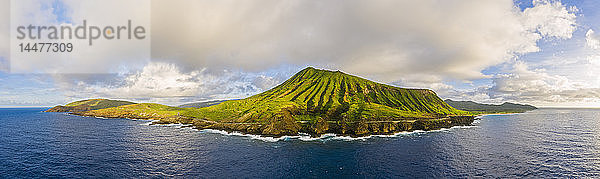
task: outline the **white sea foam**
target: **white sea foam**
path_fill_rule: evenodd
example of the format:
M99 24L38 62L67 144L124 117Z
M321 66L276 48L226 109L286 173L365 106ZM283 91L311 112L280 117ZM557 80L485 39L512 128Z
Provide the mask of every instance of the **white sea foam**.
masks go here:
M473 128L477 128L480 126L454 126L450 128L453 129L466 129Z
M154 122L157 122L161 120L150 120L152 121L145 123L139 125L150 125L158 127L168 127L183 128L187 128L194 129L190 127L193 125L191 124L184 124L178 123L162 124L154 124Z
M430 131L433 132L447 132L451 129L449 128L439 128L441 129Z
M171 127L176 127L181 128L191 126L191 124L186 124L176 123L172 123L170 124L155 124L152 126L156 126Z
M139 125L147 125L148 126L153 124L153 122L156 122L160 120L149 120L149 122L143 123Z
M426 131L420 130L410 131L404 131L389 135L372 135L360 137L342 136L336 135L338 134L328 133L324 134L319 137L312 137L309 135L304 133L300 133L296 136L269 137L251 134L246 134L239 132L229 132L221 130L210 129L206 129L200 130L200 132L207 133L212 133L224 135L231 136L247 137L251 139L264 141L267 142L274 142L291 140L312 141L342 140L345 141L354 141L358 140L363 141L373 138L392 138L411 135L417 135L434 132L446 132L452 129L464 129L473 128L479 126L456 126L449 128L445 128L438 130Z
M453 129L464 129L475 128L479 126L454 126L450 128L443 128L438 130L424 131L423 130L407 131L400 132L388 135L372 135L360 137L340 136L336 134L330 133L323 134L318 137L313 137L308 134L304 133L300 133L295 136L287 136L275 137L263 136L251 134L246 134L236 131L230 132L222 130L210 129L202 129L200 130L192 128L190 124L183 124L179 123L171 124L154 124L152 123L160 120L150 120L150 122L144 123L139 125L145 125L160 126L182 128L187 128L191 130L197 130L203 133L211 133L224 135L229 136L247 137L254 140L258 140L266 142L274 142L291 140L312 141L320 141L335 140L352 141L359 140L364 141L368 139L375 138L392 138L411 135L418 135L427 133L438 132L447 132Z
M432 132L440 131L441 130L426 131L420 130L417 130L413 131L405 131L392 134L388 135L372 135L360 137L342 136L338 136L335 134L331 134L335 137L333 137L330 139L337 140L343 140L347 141L360 140L364 141L368 139L375 138L392 138L404 136L413 135L417 135L425 133Z
M301 136L285 136L274 138L276 137L264 137L259 135L247 134L242 134L244 133L233 131L235 132L229 132L221 130L209 129L200 130L201 132L212 133L220 134L222 135L233 136L248 137L252 139L259 140L267 142L276 142L282 140L286 140L292 138L298 138Z

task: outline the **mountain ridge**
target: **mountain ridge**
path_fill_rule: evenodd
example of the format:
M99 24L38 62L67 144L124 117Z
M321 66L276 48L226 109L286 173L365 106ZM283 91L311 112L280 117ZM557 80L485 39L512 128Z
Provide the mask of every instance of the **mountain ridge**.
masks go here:
M528 111L537 109L538 108L532 105L513 103L509 102L505 102L501 104L487 104L479 103L471 101L455 101L450 99L446 99L445 102L450 105L458 109L472 112L483 113L520 113Z
M291 78L271 89L259 94L244 99L227 101L207 107L199 108L180 108L146 103L125 105L102 109L72 112L77 115L117 118L131 118L160 120L156 123L177 123L190 124L199 129L215 129L271 136L296 135L301 132L316 136L326 133L334 133L342 135L361 136L376 134L392 134L396 132L419 130L430 130L449 127L457 125L469 125L473 120L471 113L455 109L446 103L431 90L427 89L411 89L396 87L371 81L338 71L321 70L309 67L295 74Z
M119 100L114 100L98 98L96 99L89 99L72 102L67 104L63 106L56 106L45 111L48 112L78 112L85 111L102 109L121 106L124 105L137 104L132 102Z

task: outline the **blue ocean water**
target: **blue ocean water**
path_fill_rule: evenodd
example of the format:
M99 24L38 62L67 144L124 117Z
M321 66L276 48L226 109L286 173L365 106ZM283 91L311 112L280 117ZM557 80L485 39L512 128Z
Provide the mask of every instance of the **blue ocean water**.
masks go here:
M272 142L237 136L232 136L198 131L187 128L145 125L149 121L138 121L123 119L103 119L75 116L58 113L43 113L41 108L0 109L0 178L46 178L50 177L87 178L191 177L222 178L236 177L253 178L321 178L325 177L370 178L396 178L401 177L418 178L523 177L537 178L542 177L600 177L600 109L541 109L517 115L489 115L474 123L475 127L450 129L433 132L407 133L392 137L376 137L360 140L345 140L334 137L310 141L291 139Z

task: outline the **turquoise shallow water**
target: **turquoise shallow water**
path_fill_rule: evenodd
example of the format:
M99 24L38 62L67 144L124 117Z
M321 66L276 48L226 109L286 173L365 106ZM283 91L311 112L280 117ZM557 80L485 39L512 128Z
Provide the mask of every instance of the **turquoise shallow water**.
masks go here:
M392 178L405 177L450 178L489 177L589 177L600 178L600 109L542 109L516 115L489 115L474 123L475 127L455 128L433 132L400 134L394 137L375 137L359 140L349 140L333 137L310 141L295 139L284 139L274 142L253 139L249 137L225 135L176 127L144 125L149 121L138 121L122 119L102 119L74 116L57 113L42 113L43 108L0 109L0 178L46 178L51 177L86 178L91 177L114 178L165 177L213 177L308 178L335 177L358 178L373 177Z

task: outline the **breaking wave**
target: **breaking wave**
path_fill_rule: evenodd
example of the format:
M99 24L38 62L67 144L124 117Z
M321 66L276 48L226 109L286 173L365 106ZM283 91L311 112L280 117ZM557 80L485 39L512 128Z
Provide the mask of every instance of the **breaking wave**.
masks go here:
M323 134L319 137L313 137L308 134L304 133L299 133L298 135L294 136L269 137L251 134L246 134L239 132L230 132L221 130L211 129L203 129L198 131L204 133L211 133L224 135L228 136L232 136L247 137L251 139L264 141L267 142L290 141L290 140L311 141L324 141L331 140L354 141L365 141L372 138L392 138L406 136L415 135L419 135L427 133L438 132L446 132L453 129L464 129L475 128L479 126L455 126L450 128L444 128L437 130L426 131L420 130L410 131L406 131L388 135L372 135L360 137L342 136L336 134L330 133Z
M141 125L166 127L185 128L198 131L202 133L210 133L219 134L227 136L231 136L246 137L254 140L258 140L266 142L291 141L289 140L312 141L326 141L331 140L354 141L365 141L369 139L376 138L392 138L405 136L418 135L429 133L440 132L448 132L453 129L467 129L480 127L475 125L469 126L454 126L450 128L443 128L436 130L425 131L421 130L399 132L394 134L384 135L372 135L360 137L344 136L339 135L331 133L324 134L319 137L313 137L308 134L304 133L300 133L294 136L286 136L276 137L264 136L252 134L247 134L235 131L231 132L226 131L222 130L210 129L194 129L191 124L182 124L178 123L174 124L152 124L155 122L160 120L143 120L150 122L139 124ZM474 124L479 123L479 120L475 120ZM141 120L139 119L130 119L133 120Z

